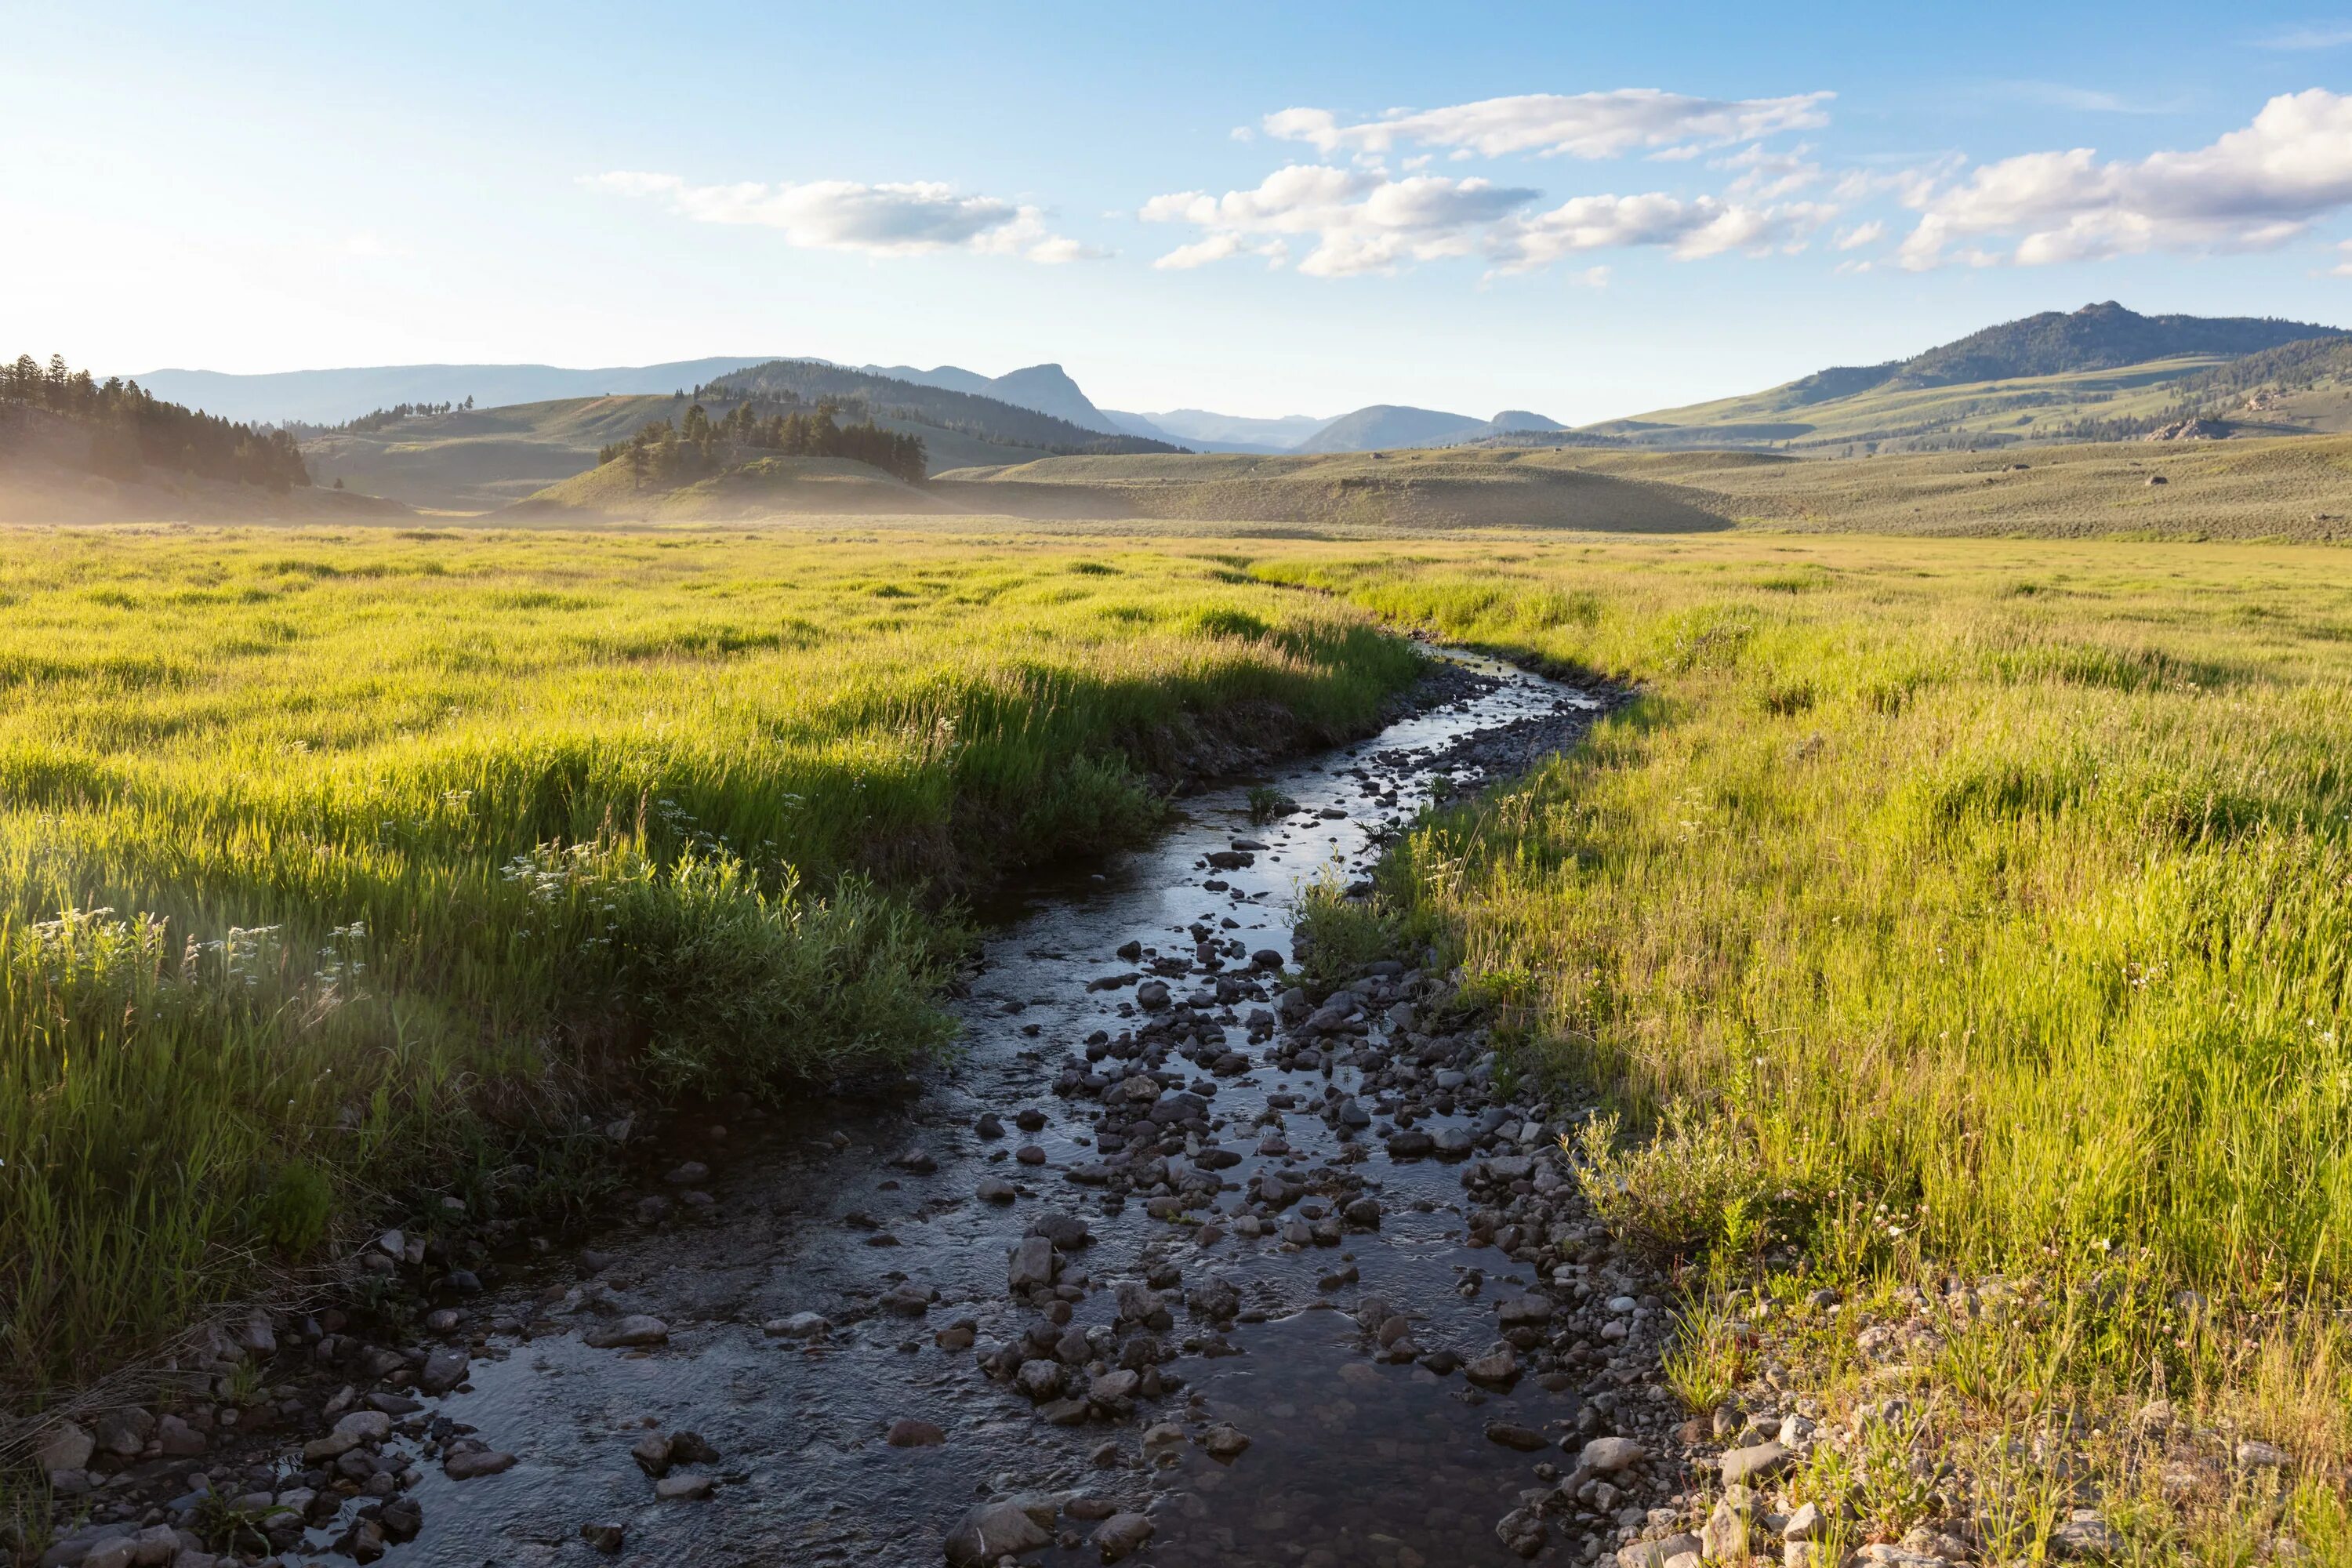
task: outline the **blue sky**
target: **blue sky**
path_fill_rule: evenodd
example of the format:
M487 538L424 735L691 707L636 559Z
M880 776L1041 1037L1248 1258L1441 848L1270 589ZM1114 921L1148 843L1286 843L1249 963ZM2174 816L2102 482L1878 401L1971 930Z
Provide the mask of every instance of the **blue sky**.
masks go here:
M2065 5L1054 5L310 6L116 5L97 16L0 0L0 300L8 343L121 373L167 365L245 371L456 359L607 364L766 352L999 371L1056 359L1106 407L1329 414L1374 401L1590 419L1756 388L1828 364L1892 358L2013 315L2114 297L2137 309L2352 321L2351 7L2090 4Z

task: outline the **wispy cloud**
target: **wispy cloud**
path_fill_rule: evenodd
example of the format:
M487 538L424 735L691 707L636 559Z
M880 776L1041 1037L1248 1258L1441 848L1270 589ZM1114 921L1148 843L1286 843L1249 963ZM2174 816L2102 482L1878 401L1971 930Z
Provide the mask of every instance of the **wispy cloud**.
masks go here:
M1937 188L1916 202L1924 216L1902 247L1903 265L1916 270L1940 266L1955 240L2014 238L2011 250L1971 246L1958 258L1975 266L2001 261L2036 265L2151 251L2264 250L2303 237L2317 219L2352 204L2352 98L2314 89L2270 100L2250 124L2197 150L2158 153L2139 160L2103 160L2090 148L2030 153L1976 167L1966 178Z
M1269 136L1308 142L1327 155L1346 152L1378 154L1409 143L1492 156L1523 153L1594 159L1730 143L1827 124L1828 92L1740 100L1711 100L1647 89L1626 89L1579 94L1533 94L1497 98L1428 110L1394 110L1376 120L1346 125L1331 110L1293 107L1266 116L1262 126Z
M658 201L673 213L691 221L773 228L794 247L902 258L954 249L1021 258L1044 265L1100 257L1104 252L1051 232L1041 208L998 198L962 195L940 183L862 184L845 181L764 184L697 184L669 174L617 171L582 177L582 184L615 195Z
M2182 107L2182 100L2176 96L2160 99L2129 96L2113 91L2045 80L2027 79L2004 81L1993 84L1997 91L2009 98L2077 112L2129 115L2147 115L2171 112Z
M2252 40L2256 47L2281 51L2305 51L2328 49L2352 45L2352 18L2284 26L2259 36Z

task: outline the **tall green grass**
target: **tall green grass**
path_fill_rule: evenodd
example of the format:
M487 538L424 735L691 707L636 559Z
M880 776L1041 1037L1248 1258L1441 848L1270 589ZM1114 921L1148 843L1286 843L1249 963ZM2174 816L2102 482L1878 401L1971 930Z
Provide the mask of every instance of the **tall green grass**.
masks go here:
M2076 1388L2210 1390L2242 1398L2238 1417L2288 1433L2320 1475L2352 1454L2352 1388L2336 1339L2308 1325L2344 1302L2352 1255L2352 591L2333 553L2157 546L1744 542L1465 558L1439 547L1407 562L1324 553L1258 563L1261 576L1336 591L1398 623L1636 686L1585 746L1482 805L1438 816L1390 861L1381 884L1401 916L1449 942L1528 1060L1664 1125L1655 1155L1609 1166L1620 1224L1664 1252L1794 1244L1814 1268L1848 1281L2001 1271L2106 1303L2061 1356ZM2279 1334L2305 1347L2300 1422L2253 1397ZM2172 1302L2185 1289L2209 1303L2218 1332L2197 1329Z
M32 1391L76 1378L283 1269L316 1261L354 1221L408 1209L453 1226L437 1197L459 1196L473 1222L548 1199L586 1163L588 1108L640 1094L783 1093L807 1080L907 1064L947 1038L932 998L953 942L952 900L1026 860L1102 848L1148 828L1159 804L1138 759L1223 711L1281 710L1302 738L1360 727L1414 668L1411 653L1365 623L1181 553L896 540L887 546L761 533L652 535L354 534L176 531L11 533L0 542L0 1379Z

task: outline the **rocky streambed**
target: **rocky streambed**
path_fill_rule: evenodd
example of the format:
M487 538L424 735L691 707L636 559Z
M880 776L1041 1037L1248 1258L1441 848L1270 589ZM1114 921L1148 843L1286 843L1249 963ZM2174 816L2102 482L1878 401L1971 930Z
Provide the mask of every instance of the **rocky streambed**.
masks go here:
M1573 742L1599 700L1498 664L1459 660L1435 699L1369 742L1186 801L1178 823L1148 849L1039 879L999 917L963 995L964 1055L904 1101L821 1104L791 1118L726 1111L689 1121L613 1229L483 1288L410 1237L386 1236L375 1268L414 1278L444 1303L402 1334L355 1333L341 1313L257 1318L184 1359L183 1398L50 1432L39 1459L60 1496L46 1565L400 1560L429 1564L1146 1563L1296 1568L1665 1561L1693 1488L1681 1412L1658 1381L1666 1287L1621 1254L1585 1210L1558 1143L1568 1113L1515 1090L1446 976L1391 957L1317 987L1300 982L1290 910L1303 885L1360 879L1388 835L1436 795L1475 790ZM1703 1435L1715 1447L1770 1432Z

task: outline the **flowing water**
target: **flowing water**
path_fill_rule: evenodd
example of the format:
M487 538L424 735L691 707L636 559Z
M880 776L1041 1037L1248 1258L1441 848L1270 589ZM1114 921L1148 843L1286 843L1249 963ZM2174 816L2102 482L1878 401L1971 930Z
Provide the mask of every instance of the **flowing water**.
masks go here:
M1440 755L1515 721L1523 734L1598 705L1580 694L1500 665L1471 660L1481 688L1401 721L1372 740L1286 768L1267 781L1299 808L1254 826L1244 784L1189 798L1166 834L1142 850L1041 878L1002 910L965 997L962 1058L906 1100L830 1105L709 1132L689 1127L677 1157L708 1163L709 1204L671 1225L620 1229L549 1277L555 1284L478 1347L468 1383L436 1407L519 1461L506 1474L457 1482L424 1464L422 1534L391 1559L440 1564L938 1564L946 1533L977 1500L1023 1494L1076 1495L1150 1513L1157 1531L1138 1562L1318 1568L1514 1563L1493 1528L1559 1452L1518 1453L1484 1436L1498 1419L1559 1435L1580 1397L1524 1383L1504 1394L1371 1355L1351 1313L1376 1294L1412 1318L1415 1342L1478 1355L1495 1338L1493 1298L1532 1272L1466 1240L1459 1166L1371 1152L1354 1165L1381 1204L1381 1225L1330 1247L1229 1235L1204 1247L1131 1198L1115 1212L1065 1173L1094 1159L1090 1099L1057 1099L1053 1085L1088 1035L1137 1024L1133 985L1089 986L1137 967L1114 956L1124 942L1190 957L1196 922L1248 946L1290 952L1290 903L1302 884L1369 868L1382 822L1408 819L1428 800ZM1007 1252L1044 1210L1083 1215L1095 1237L1066 1267L1097 1287L1172 1265L1190 1287L1215 1274L1238 1286L1246 1310L1223 1335L1187 1321L1175 1289L1178 1386L1124 1422L1049 1426L1027 1400L934 1336L968 1319L982 1342L1016 1340L1038 1311L1006 1294ZM1285 1073L1253 1055L1248 1074L1217 1080L1210 1113L1243 1163L1223 1173L1228 1210L1262 1166L1310 1170L1335 1156L1335 1131L1312 1113L1281 1117L1290 1153L1258 1153L1268 1098L1350 1088L1354 1068ZM629 1450L651 1428L696 1431L719 1452L709 1500L659 1501ZM1252 1442L1223 1462L1188 1442L1167 1465L1146 1463L1140 1434L1159 1421L1232 1424ZM620 1312L652 1312L669 1325L667 1343L642 1351L587 1349L582 1334ZM761 1325L806 1310L824 1315L832 1331L814 1342L766 1336ZM877 1310L877 1298L908 1280L939 1292L919 1318ZM1066 1515L1061 1539L1024 1562L1098 1562ZM884 1433L909 1416L939 1426L944 1445L894 1448ZM1203 861L1242 837L1266 844L1249 868L1218 872ZM1041 1110L1043 1128L983 1139L976 1119ZM1095 1288L1075 1308L1077 1327L1111 1322L1113 1291ZM600 1556L579 1534L597 1521L625 1527L618 1556ZM992 1174L1023 1184L1012 1205L979 1201L974 1185ZM924 1174L903 1163L911 1144L938 1163ZM1044 1150L1042 1166L1010 1157L1024 1142Z

